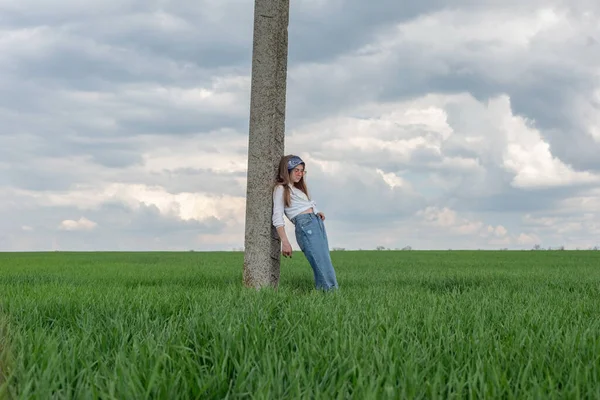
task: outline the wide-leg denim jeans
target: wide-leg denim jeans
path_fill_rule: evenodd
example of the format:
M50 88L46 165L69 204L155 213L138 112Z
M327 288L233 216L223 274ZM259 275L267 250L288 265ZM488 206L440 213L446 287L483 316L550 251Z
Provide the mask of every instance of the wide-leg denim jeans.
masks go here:
M324 224L320 217L313 213L307 213L305 214L300 214L292 219L295 226L295 230L296 238L301 250L304 254L312 267L314 273L315 285L317 289L329 290L338 288L338 285L334 268L331 261L327 236Z

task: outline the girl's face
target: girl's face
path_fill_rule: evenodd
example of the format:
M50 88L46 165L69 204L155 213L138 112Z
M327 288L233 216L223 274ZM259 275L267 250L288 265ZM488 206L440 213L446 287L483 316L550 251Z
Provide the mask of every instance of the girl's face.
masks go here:
M293 183L298 183L303 177L305 173L305 166L301 164L300 164L290 171L290 177Z

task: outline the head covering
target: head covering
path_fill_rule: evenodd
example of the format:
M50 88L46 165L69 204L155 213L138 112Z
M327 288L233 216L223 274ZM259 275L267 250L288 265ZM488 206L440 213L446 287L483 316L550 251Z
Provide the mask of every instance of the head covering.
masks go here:
M297 166L301 164L304 164L303 160L300 157L296 156L292 156L288 161L287 165L288 171L292 170L293 169Z

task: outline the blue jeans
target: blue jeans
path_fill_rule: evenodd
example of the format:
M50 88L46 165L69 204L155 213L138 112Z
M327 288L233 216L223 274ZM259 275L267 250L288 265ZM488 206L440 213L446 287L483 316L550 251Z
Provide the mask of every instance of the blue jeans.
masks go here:
M324 224L320 217L313 213L296 215L292 220L295 226L295 230L296 238L301 250L309 262L313 270L316 288L324 290L337 289L338 285L334 268L331 261L327 236Z

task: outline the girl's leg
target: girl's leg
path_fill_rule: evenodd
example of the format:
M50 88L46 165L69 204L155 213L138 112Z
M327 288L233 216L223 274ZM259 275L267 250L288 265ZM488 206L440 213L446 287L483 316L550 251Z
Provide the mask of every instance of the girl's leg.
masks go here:
M310 264L313 271L314 279L316 288L319 289L325 287L325 279L314 256L312 234L313 236L314 227L311 222L303 227L296 225L295 231L297 240L301 250Z
M325 226L323 222L320 218L317 218L321 231L322 239L321 250L323 254L322 257L323 258L322 267L323 274L325 275L325 279L328 284L330 288L337 288L338 286L335 270L332 263L329 248L328 240L326 231Z
M317 289L330 290L338 287L335 272L331 260L328 246L328 242L322 221L316 216L311 216L311 221L305 224L297 225L296 234L300 247L310 264L313 270L315 279L315 285Z

